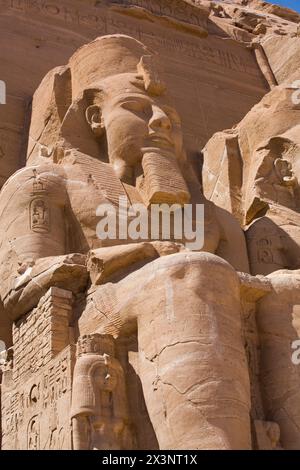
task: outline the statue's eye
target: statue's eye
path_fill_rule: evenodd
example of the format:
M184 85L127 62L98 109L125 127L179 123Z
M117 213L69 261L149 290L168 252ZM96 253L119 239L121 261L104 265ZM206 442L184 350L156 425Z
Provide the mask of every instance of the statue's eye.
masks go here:
M169 118L172 124L172 125L181 127L181 120L176 110L168 106L164 106L163 109L166 114Z
M127 110L138 111L142 108L141 107L140 103L139 103L135 101L129 101L122 103L121 107Z
M150 106L148 102L140 100L132 100L124 102L121 105L123 109L124 109L138 113L147 113L147 112L150 108Z

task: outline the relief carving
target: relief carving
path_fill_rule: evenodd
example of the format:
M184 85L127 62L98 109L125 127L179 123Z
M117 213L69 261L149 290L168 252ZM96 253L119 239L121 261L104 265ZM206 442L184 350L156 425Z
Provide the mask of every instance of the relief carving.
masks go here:
M50 210L46 200L40 199L34 199L30 205L30 211L31 231L39 233L45 233L50 232Z
M257 259L258 257L258 262L267 264L269 263L273 263L272 244L272 240L262 239L257 242L258 250Z
M40 450L40 441L39 443L40 435L39 417L38 415L33 417L30 421L28 425L28 450Z
M114 357L114 340L111 336L91 335L80 337L77 344L77 361L75 366L72 399L71 415L73 424L73 444L75 450L89 450L128 449L132 448L132 439L130 434L125 385L124 373L120 364Z
M264 199L273 201L279 204L292 208L296 208L296 199L295 192L298 187L298 181L293 171L291 162L283 158L276 158L269 151L263 160L263 161L257 173L254 184L257 189L258 195Z

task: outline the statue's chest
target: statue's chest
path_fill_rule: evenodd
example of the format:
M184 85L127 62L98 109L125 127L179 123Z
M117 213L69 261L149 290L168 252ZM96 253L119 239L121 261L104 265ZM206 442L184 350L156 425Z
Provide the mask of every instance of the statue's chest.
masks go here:
M87 229L96 233L96 227L99 220L99 207L105 205L105 207L111 206L118 208L121 200L127 201L128 197L121 182L115 175L110 165L97 161L93 161L87 160L84 165L80 164L73 165L67 168L67 187L69 198L70 207L73 215L79 223L83 230Z

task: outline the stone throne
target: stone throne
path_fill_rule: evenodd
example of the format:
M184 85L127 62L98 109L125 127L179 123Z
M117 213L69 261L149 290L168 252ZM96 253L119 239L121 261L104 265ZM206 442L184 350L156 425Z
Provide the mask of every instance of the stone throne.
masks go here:
M66 66L55 69L45 77L34 97L26 167L11 177L4 186L0 196L1 240L1 334L8 347L12 347L13 357L4 367L1 392L2 412L2 448L7 449L145 449L249 449L255 446L254 422L265 420L263 408L253 411L253 403L261 405L256 367L248 352L254 351L256 338L246 320L258 301L272 289L270 280L250 276L245 238L239 224L229 212L206 200L185 154L179 115L170 102L157 56L135 39L120 34L99 38L78 50ZM185 249L185 240L148 240L134 244L129 237L101 240L97 236L97 208L102 204L118 205L120 196L130 204L137 202L148 208L154 203L205 205L204 245L200 253Z

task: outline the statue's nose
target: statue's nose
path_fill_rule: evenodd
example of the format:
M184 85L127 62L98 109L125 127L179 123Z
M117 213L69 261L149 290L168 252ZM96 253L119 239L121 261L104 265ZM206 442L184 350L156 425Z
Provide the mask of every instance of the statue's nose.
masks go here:
M153 130L163 129L170 130L171 128L171 123L169 118L165 112L160 108L157 106L152 106L152 116L149 122L149 127Z

